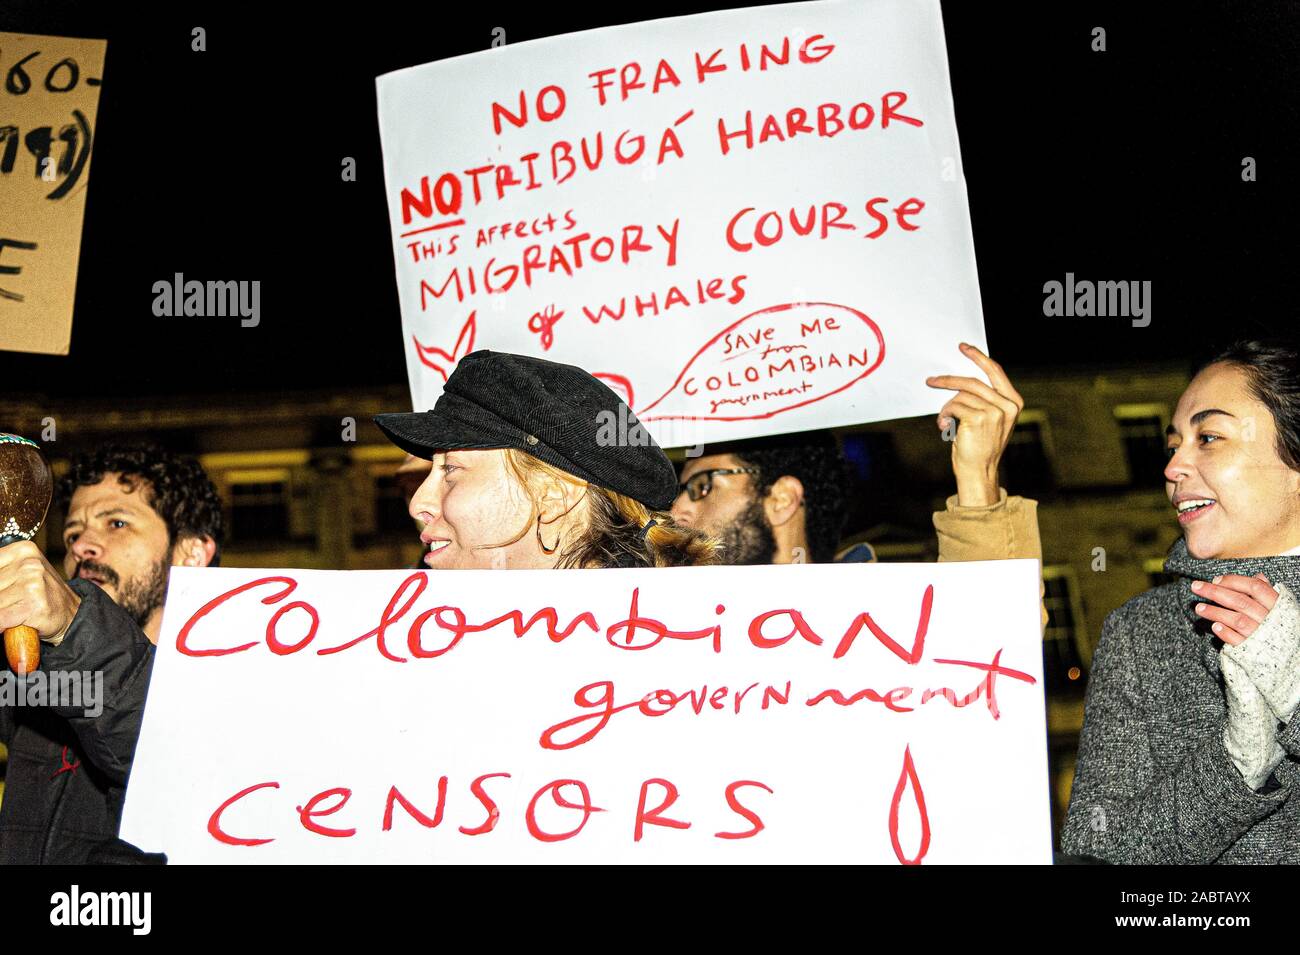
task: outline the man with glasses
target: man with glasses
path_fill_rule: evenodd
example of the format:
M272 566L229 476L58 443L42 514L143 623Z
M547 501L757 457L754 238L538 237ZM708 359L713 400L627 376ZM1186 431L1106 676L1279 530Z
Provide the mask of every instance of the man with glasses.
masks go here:
M687 461L681 475L681 491L672 508L673 518L681 524L703 530L721 542L720 559L727 564L805 563L834 561L845 514L844 491L850 479L847 464L833 435L828 432L809 432L709 446L709 454Z
M710 446L706 455L686 461L672 515L678 523L703 530L721 541L721 562L732 564L834 562L845 515L844 494L851 477L837 440L828 432L808 432ZM998 484L998 466L1024 402L1000 366L974 346L962 344L961 351L985 373L987 382L971 377L949 375L927 378L930 387L957 391L936 417L940 431L956 428L951 445L957 492L933 518L941 561L1028 558L1042 559L1035 500L1009 496ZM842 555L840 560L873 561L876 555L864 544Z

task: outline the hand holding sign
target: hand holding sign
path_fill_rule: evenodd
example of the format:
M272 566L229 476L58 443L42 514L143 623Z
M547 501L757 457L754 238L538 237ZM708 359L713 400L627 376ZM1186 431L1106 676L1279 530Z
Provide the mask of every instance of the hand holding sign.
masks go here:
M961 351L987 375L989 385L974 377L949 375L930 376L925 382L931 387L959 391L942 408L937 419L938 427L944 431L959 421L952 452L953 468L957 479L959 504L963 506L984 506L995 503L999 499L998 466L1024 402L1001 366L973 345L962 343Z

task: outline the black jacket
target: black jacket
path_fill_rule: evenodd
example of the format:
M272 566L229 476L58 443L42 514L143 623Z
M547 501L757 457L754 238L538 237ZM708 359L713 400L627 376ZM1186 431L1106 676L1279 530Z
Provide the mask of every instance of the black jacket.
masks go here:
M69 582L82 603L63 641L57 647L42 643L40 668L45 671L103 671L102 711L97 717L86 717L83 708L0 705L0 736L9 752L3 800L0 804L0 864L79 864L88 861L93 850L117 836L127 781L138 737L155 650L134 620L93 583L78 578Z

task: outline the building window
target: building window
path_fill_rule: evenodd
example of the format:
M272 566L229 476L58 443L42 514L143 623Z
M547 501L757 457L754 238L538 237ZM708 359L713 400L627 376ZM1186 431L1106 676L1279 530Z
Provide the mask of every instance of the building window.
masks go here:
M1045 412L1025 409L1021 412L1002 459L1003 472L1018 487L1033 491L1045 490L1054 484L1051 460L1051 444L1047 418Z
M289 538L289 487L287 477L279 480L254 480L231 482L230 487L231 503L229 537L233 544L271 541L283 543Z
M417 525L408 512L409 500L428 475L431 464L426 461L417 461L392 445L363 445L351 450L353 469L351 479L352 538L354 547L368 550L418 544Z
M301 523L311 517L310 510L297 506L295 495L302 496L311 490L310 453L304 449L276 449L272 450L237 452L216 452L200 456L200 462L218 488L222 499L225 522L226 543L237 551L246 546L259 551L280 548L310 546L314 540L314 529Z
M415 523L409 514L405 487L396 474L376 476L374 484L374 524L377 534L410 534Z
M1167 463L1166 440L1165 429L1168 422L1167 406L1155 404L1120 405L1114 409L1114 415L1119 429L1122 446L1129 470L1131 485L1140 487L1164 485L1163 473Z
M1044 604L1048 614L1048 620L1044 633L1044 667L1045 689L1048 694L1082 693L1086 682L1086 668L1081 650L1081 636L1084 630L1079 592L1072 569L1067 566L1048 566L1043 568Z

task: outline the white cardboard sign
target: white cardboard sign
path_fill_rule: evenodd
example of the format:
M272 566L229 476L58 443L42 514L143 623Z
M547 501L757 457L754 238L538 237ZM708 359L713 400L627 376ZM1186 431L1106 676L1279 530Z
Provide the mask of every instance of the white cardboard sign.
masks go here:
M986 347L938 0L826 0L666 19L512 44L379 76L379 117L407 367L415 410L431 408L460 356L479 348L528 354L584 367L618 390L662 446L673 446L890 419L938 411L945 396L924 385L926 375L973 371L956 349L961 340Z
M1048 863L1051 857L1036 561L544 571L338 571L174 568L142 732L127 793L121 837L178 863L471 862L705 862Z

